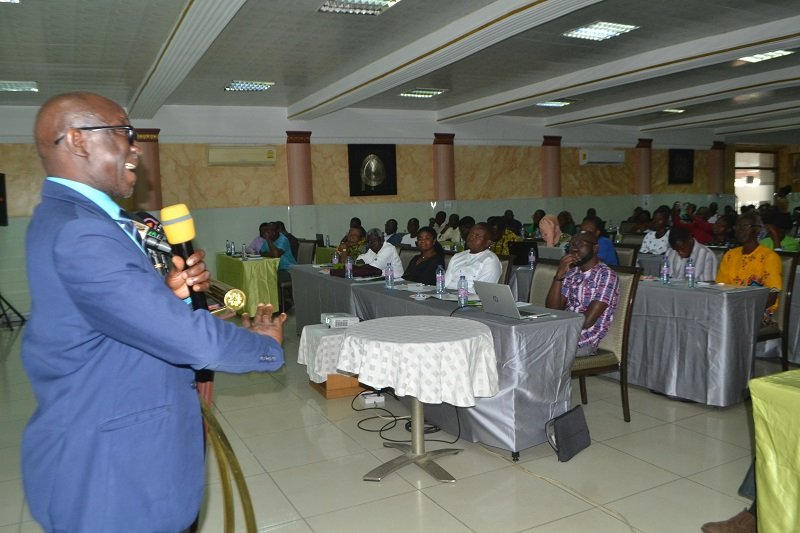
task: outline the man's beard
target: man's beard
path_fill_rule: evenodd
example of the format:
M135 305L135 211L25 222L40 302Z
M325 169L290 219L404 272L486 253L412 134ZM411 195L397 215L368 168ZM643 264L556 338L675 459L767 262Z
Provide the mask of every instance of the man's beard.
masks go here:
M587 263L592 259L593 255L590 251L589 253L587 253L576 262L574 266L577 267L581 267Z

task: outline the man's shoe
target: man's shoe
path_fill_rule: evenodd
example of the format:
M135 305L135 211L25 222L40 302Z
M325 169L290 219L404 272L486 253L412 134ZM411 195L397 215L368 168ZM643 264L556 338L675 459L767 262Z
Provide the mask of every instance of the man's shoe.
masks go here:
M755 516L746 510L744 510L728 520L719 522L712 522L704 524L701 529L703 533L757 533L757 524Z

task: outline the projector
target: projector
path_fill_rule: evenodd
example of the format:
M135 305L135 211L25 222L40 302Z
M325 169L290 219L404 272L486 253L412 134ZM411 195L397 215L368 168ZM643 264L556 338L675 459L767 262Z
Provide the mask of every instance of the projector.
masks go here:
M321 323L326 325L330 328L346 328L351 325L359 323L359 318L355 316L344 313L321 313Z

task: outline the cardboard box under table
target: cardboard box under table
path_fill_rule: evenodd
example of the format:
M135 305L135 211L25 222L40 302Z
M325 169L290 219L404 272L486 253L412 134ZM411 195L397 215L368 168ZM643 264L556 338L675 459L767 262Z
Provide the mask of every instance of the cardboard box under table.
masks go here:
M345 329L333 329L321 324L304 326L301 336L298 351L298 363L307 365L307 371L311 385L328 399L344 397L351 397L367 389L360 385L357 378L352 375L339 373L336 368L344 339Z
M757 507L758 531L762 533L800 531L800 445L800 421L797 414L800 407L800 369L751 380L750 385L755 426Z

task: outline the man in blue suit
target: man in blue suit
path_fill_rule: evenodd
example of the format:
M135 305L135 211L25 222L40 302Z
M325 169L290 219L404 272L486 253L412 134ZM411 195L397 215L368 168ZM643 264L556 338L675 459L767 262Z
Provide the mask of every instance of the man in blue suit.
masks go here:
M132 194L141 152L127 114L114 102L92 93L70 93L49 99L38 112L34 134L38 152L48 177L26 235L28 281L32 299L32 315L25 329L21 355L39 405L23 434L22 469L24 486L31 513L47 532L179 532L190 526L199 511L204 481L202 423L194 370L205 369L233 372L274 371L283 365L282 330L285 314L273 319L271 306L260 306L254 319L243 318L243 329L219 320L204 311L194 311L185 301L192 290L207 290L210 280L200 251L184 261L176 257L166 280L155 271L112 197L125 198Z

